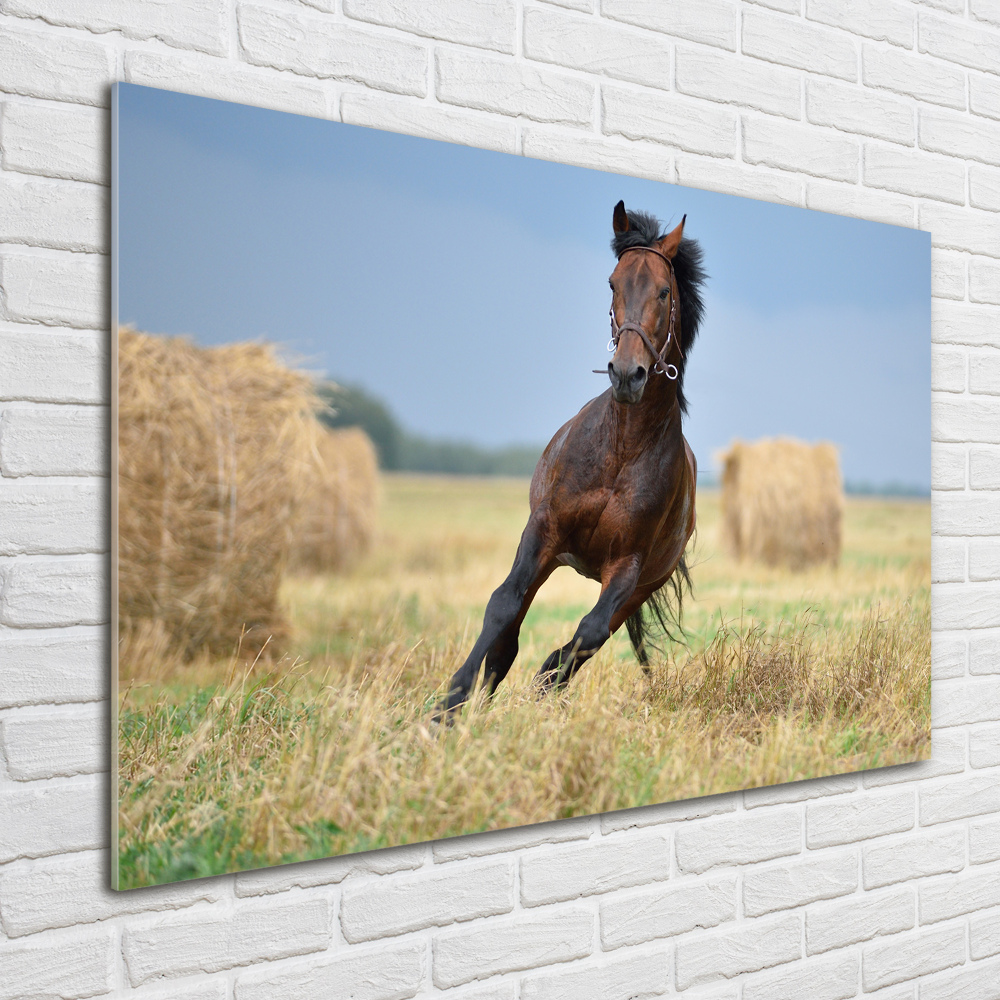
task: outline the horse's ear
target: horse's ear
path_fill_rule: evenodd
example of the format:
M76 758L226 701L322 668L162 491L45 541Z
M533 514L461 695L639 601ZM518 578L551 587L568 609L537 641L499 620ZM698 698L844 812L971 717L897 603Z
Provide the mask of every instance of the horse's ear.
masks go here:
M658 242L657 247L668 259L673 259L676 254L683 236L683 231L686 218L686 213L677 227Z
M613 216L613 229L616 234L621 234L629 231L630 227L628 216L622 199L615 205Z

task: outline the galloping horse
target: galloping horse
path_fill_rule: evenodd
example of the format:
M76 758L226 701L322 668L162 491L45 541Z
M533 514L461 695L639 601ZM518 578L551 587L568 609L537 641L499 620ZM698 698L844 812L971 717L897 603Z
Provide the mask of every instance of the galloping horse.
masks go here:
M681 418L686 409L683 382L686 355L696 334L704 310L700 290L705 277L700 246L683 236L685 218L673 231L662 235L658 220L642 212L627 213L621 201L614 208L612 249L619 260L610 278L613 357L607 367L611 388L588 403L552 437L537 465L530 486L530 513L509 575L488 601L481 633L464 664L453 676L441 710L447 718L469 698L485 658L485 685L491 696L508 672L517 654L519 629L537 590L560 564L602 583L598 603L580 622L570 642L550 654L537 673L542 690L563 686L623 623L642 666L648 665L646 609L651 612L668 634L679 621L683 585L690 582L683 552L695 526L696 461L682 433Z

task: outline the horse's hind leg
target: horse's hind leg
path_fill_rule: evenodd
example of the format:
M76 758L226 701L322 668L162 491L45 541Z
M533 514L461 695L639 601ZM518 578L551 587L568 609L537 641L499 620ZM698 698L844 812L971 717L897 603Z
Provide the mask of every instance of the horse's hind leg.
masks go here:
M615 564L605 576L600 597L592 610L581 620L571 641L549 655L539 670L536 679L545 691L565 685L587 660L599 650L622 621L619 612L633 597L639 573L639 559L629 556Z
M550 552L551 548L542 518L533 514L524 530L511 571L489 600L485 613L482 631L467 659L451 679L448 694L441 707L442 713L448 716L467 700L478 678L481 665L486 657L487 681L491 695L507 673L517 653L519 629L528 608L538 589L554 568Z

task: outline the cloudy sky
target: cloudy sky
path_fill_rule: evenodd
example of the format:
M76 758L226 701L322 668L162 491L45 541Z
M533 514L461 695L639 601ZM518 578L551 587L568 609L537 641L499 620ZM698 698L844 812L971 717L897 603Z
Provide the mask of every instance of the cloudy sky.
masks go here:
M409 430L429 436L487 444L542 443L588 399L607 388L607 379L590 372L607 364L611 218L615 202L652 212L670 226L687 213L686 234L703 244L708 274L706 322L689 357L685 389L692 405L684 430L704 470L732 439L784 434L838 444L846 480L930 488L930 242L926 233L536 160L119 84L119 318L149 332L190 335L204 345L249 339L273 340L299 365L363 387L382 398Z

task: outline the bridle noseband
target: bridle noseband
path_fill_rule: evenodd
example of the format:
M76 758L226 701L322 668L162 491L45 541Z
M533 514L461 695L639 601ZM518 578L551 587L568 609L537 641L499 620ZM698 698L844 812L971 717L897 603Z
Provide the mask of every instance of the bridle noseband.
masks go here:
M674 291L676 284L674 270L671 260L659 251L651 247L635 246L624 249L618 259L626 253L633 251L643 251L655 254L666 262L670 279L670 287L671 305L667 336L662 348L658 352L653 346L647 334L640 324L629 322L618 325L615 317L613 303L610 310L611 328L612 335L608 345L609 352L617 350L621 332L629 330L637 333L654 359L650 370L664 375L672 380L677 380L679 373L678 369L674 364L666 362L666 357L673 339L677 313L677 297ZM678 340L678 348L683 358L683 350ZM601 369L594 372L602 373Z

